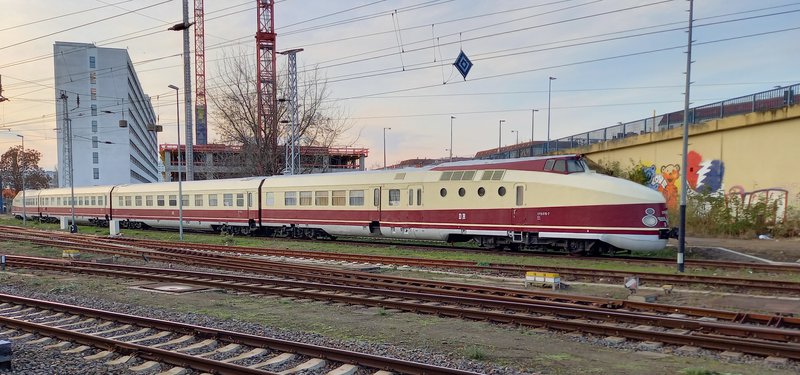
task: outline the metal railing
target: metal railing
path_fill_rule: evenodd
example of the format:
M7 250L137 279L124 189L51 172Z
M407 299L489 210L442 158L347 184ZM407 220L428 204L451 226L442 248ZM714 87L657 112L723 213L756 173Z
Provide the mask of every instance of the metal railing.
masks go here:
M532 145L521 145L504 148L493 154L480 157L486 159L511 158L527 156L544 155L547 150L554 152L588 145L682 127L684 111L680 110L643 119L637 120L558 139L547 142L536 142ZM698 124L713 119L785 107L800 103L800 83L798 83L727 100L696 107L689 109L689 124Z

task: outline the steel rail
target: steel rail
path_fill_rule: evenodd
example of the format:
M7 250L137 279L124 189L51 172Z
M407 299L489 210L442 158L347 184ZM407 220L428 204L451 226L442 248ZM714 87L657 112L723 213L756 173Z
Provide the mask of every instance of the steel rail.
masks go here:
M253 347L262 347L340 362L357 364L361 366L411 374L457 374L472 375L477 373L468 371L448 368L415 362L327 347L253 335L169 321L52 302L4 294L0 294L0 301L8 302L52 310L93 317L185 334L189 334L203 338L212 338L222 341L238 343ZM250 369L242 366L226 364L230 369L212 360L180 354L176 352L151 348L144 346L111 340L96 336L26 322L18 323L9 322L29 331L46 333L66 340L70 340L127 354L134 354L156 361L163 361L180 366L190 363L192 368L218 374L221 370L231 374L273 374L267 371ZM0 316L0 323L5 324L8 320L18 321ZM143 353L151 353L151 357L140 355Z
M754 354L764 354L763 349L775 343L763 340L782 341L786 346L783 352L771 352L767 355L796 356L800 359L800 345L787 343L797 342L800 337L800 331L749 326L738 324L708 322L625 312L601 311L590 309L535 305L528 303L502 301L412 292L379 290L374 288L331 285L309 282L289 282L282 280L262 280L255 278L186 271L165 270L127 266L115 266L119 271L87 268L91 263L66 266L61 262L54 262L48 268L46 259L39 262L46 268L127 278L190 283L262 294L275 294L286 296L394 308L402 310L481 320L486 320L536 326L552 327L552 323L562 328L565 324L562 320L546 317L509 314L509 310L524 313L546 314L563 317L580 318L664 327L664 328L693 330L692 337L723 335L745 341L735 349ZM429 301L425 303L369 298L369 294L385 298L402 299L416 301ZM613 334L628 334L624 327L610 326ZM447 303L455 306L432 306L430 302ZM586 328L580 325L570 330ZM266 287L265 283L278 285ZM655 338L661 334L652 332ZM482 310L488 308L497 310L493 311ZM344 294L330 294L331 291ZM763 339L754 342L753 338ZM639 336L625 336L635 338Z
M782 326L795 327L800 326L800 319L796 318L762 314L731 312L698 308L633 302L586 297L566 296L562 294L507 290L509 289L481 287L481 293L492 293L516 296L523 294L530 298L558 300L562 301L566 300L572 303L589 304L631 309L642 311L654 311L664 313L678 313L697 316L710 316L720 319L744 323L753 323L771 326ZM243 260L227 257L226 259L214 262L217 267L231 270L257 272L281 272L276 270L291 268L296 272L298 266L287 265L283 263L271 263L271 269L267 270L255 267L251 263L256 260ZM147 252L147 256L158 260L179 262L201 266L211 265L212 261L208 260L188 260L186 253L199 254L212 258L223 258L223 255L203 253L186 250L169 250L180 252L183 256L163 256L153 252ZM427 287L439 289L446 288L474 290L478 287L463 284L435 282L426 282ZM386 276L379 276L383 280L390 279L394 282L420 284L420 280L408 279ZM333 271L328 268L318 267L310 272L319 272L335 273L340 276L346 274L353 276L352 272L348 273ZM102 244L91 244L88 246L97 246L115 249L118 247ZM370 274L363 274L370 276L359 276L362 280L366 277L375 280L377 276ZM135 251L126 246L122 251ZM112 250L111 254L121 250Z

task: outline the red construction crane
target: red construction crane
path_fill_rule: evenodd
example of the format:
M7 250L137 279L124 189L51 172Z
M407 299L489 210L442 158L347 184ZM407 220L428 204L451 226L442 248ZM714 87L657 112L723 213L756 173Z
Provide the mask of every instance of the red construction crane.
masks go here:
M274 31L274 0L257 0L258 29L256 35L257 60L258 120L260 133L258 145L267 147L267 160L259 160L260 171L271 174L278 170L277 145L277 120L276 113L277 109L276 84L276 50L275 45L276 35Z
M196 144L201 145L207 144L207 111L206 96L205 73L204 23L204 0L195 0L194 5L194 18L195 27L194 31L195 43L195 83L196 87L195 108L195 140Z

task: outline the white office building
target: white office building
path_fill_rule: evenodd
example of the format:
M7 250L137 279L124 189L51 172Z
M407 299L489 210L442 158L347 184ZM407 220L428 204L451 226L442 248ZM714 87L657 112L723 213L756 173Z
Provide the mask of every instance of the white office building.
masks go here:
M59 186L69 186L69 172L65 166L64 106L65 102L62 98L66 96L67 115L71 121L72 136L73 186L87 186L155 182L159 180L158 163L157 133L149 130L147 124L156 124L156 117L149 97L143 91L126 49L100 48L92 44L65 42L55 42L54 49L55 90L57 114Z

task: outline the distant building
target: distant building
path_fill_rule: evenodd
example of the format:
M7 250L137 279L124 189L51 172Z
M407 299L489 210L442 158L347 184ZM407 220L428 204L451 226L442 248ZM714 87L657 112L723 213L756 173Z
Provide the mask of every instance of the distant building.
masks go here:
M144 94L126 49L99 48L92 44L65 42L55 42L54 48L55 89L58 137L58 186L66 186L69 173L65 167L63 125L64 101L60 99L63 92L67 97L67 112L71 120L73 152L73 182L75 186L84 186L154 182L159 181L157 136L155 131L148 131L147 124L156 124L156 117L149 97Z
M244 161L241 147L221 144L206 144L204 145L195 145L193 150L194 180L220 179L252 176L252 171L248 170ZM300 154L300 173L326 173L357 170L364 170L364 162L369 150L365 148L300 146L298 150ZM177 181L179 172L181 179L186 180L185 164L186 149L184 144L180 148L175 144L161 144L160 149L164 177L164 181Z

